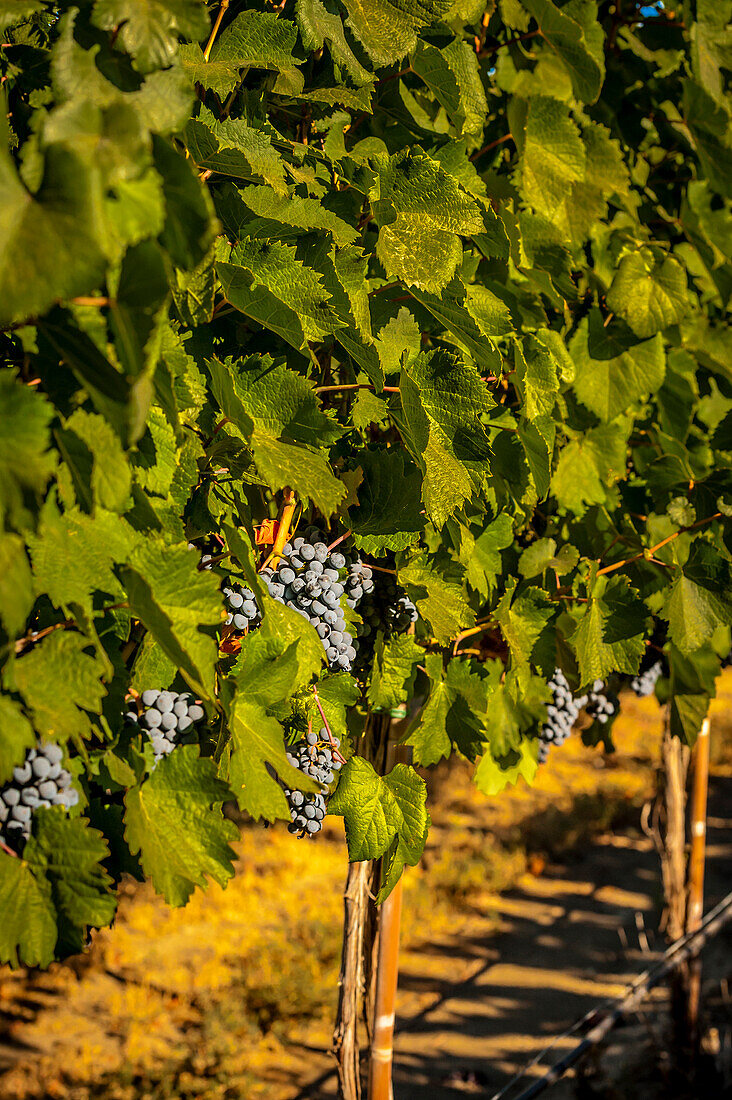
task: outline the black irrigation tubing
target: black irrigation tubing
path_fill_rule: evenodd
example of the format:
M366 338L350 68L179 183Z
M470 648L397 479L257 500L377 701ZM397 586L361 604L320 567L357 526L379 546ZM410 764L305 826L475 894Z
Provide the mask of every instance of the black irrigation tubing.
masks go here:
M633 983L620 1001L606 1001L592 1009L559 1038L566 1038L592 1021L596 1021L583 1039L539 1079L518 1095L514 1100L532 1100L558 1081L589 1049L602 1041L623 1016L636 1009L652 988L690 956L695 953L732 918L732 891L707 914L698 929L681 937L671 944L658 963L640 975ZM529 1062L505 1087L492 1096L490 1100L502 1100L526 1075L559 1040L555 1039L547 1048Z

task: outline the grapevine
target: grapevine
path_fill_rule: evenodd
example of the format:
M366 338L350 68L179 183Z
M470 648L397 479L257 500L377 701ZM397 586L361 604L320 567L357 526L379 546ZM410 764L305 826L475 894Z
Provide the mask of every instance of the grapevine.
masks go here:
M376 877L354 910L371 913L423 854L430 826L424 771L455 753L471 763L477 788L493 799L509 784L533 781L540 762L575 729L610 747L620 688L657 696L667 710L669 735L691 744L710 705L732 630L732 400L729 322L732 121L725 6L668 0L660 17L604 4L526 0L471 6L299 2L110 4L83 0L71 7L40 2L1 5L0 365L0 896L49 898L27 918L11 905L0 926L0 961L45 967L112 919L123 874L136 874L178 906L209 881L224 885L235 871L237 829L281 823L298 836L317 835L327 814L344 818L344 860ZM357 970L342 977L342 997L364 989ZM339 1055L358 1074L353 1032ZM70 918L59 898L85 898Z

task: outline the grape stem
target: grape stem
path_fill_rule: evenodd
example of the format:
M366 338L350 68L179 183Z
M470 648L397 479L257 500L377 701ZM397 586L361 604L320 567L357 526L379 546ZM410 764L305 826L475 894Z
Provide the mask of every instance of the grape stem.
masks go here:
M469 629L461 632L457 636L453 645L453 655L457 654L460 643L466 638L478 634L487 629L491 628L495 625L492 619L487 620L477 623L475 627Z
M284 490L284 502L279 519L277 533L272 551L260 568L259 573L270 564L276 568L282 554L283 547L288 540L292 520L297 504L294 492L287 485Z
M13 857L18 858L18 853L11 848L6 845L1 839L0 842L0 849L9 855Z
M332 543L327 548L329 552L331 551L351 535L352 531L349 529Z
M360 384L340 384L317 387L315 391L318 394L326 392L339 391L349 391L365 389L370 390L375 392L375 386L369 383L362 383ZM400 393L400 387L392 386L384 386L381 392L388 393Z
M219 10L208 41L203 54L205 62L208 62L214 42L220 28L223 17L226 11L229 6L230 0L221 0Z
M346 760L337 748L320 700L317 689L314 685L313 690L314 698L326 731L330 744L333 757L345 764Z
M686 532L694 530L722 517L722 513L718 512L693 524L682 528L663 539L649 549L643 550L632 556L597 570L597 577L615 571L643 558L651 557L654 553Z

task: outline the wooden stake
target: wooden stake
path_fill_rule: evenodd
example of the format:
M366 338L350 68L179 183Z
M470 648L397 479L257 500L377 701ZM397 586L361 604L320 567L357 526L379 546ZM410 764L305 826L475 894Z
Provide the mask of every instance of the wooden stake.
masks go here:
M700 927L703 915L706 842L706 829L710 744L710 721L707 716L702 724L695 748L694 772L691 805L691 844L688 879L688 900L685 930L687 934L695 931ZM701 959L697 952L692 958L689 968L688 1007L688 1021L692 1042L696 1047L701 981Z

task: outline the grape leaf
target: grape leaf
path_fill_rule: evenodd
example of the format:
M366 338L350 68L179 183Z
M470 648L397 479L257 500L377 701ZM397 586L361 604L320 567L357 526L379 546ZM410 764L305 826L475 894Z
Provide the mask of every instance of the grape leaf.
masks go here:
M627 254L622 258L607 295L607 306L625 320L636 335L642 338L651 337L683 319L689 307L686 276L682 267L676 260L668 255L660 261L655 260L650 250L639 250Z
M32 525L33 520L26 494L40 497L56 465L56 456L49 449L49 423L54 414L50 402L43 396L22 385L11 370L4 370L0 376L0 417L5 426L0 436L0 521L6 521L22 530Z
M663 383L665 375L665 358L662 340L660 334L649 340L625 346L623 341L612 341L612 335L605 331L599 311L593 310L589 319L583 318L570 344L570 352L577 369L574 386L578 399L603 421L607 422L624 412L639 399L658 390ZM606 336L600 344L600 332Z
M258 702L240 693L232 707L229 719L231 734L231 754L229 766L229 785L241 808L255 818L270 820L289 818L289 809L282 788L275 775L290 786L306 791L315 789L315 782L287 762L284 743L284 731L279 722L267 713Z
M179 34L198 41L208 33L209 25L205 5L199 0L94 0L92 22L102 30L118 31L119 45L135 59L136 67L143 73L168 66L174 61Z
M474 625L475 616L466 601L462 590L459 585L445 579L429 561L423 552L414 556L410 562L398 571L398 580L405 588L417 607L420 616L431 629L436 640L445 645L462 630Z
M507 787L518 783L519 778L523 777L528 785L532 785L538 766L536 747L528 739L524 739L516 749L501 757L495 757L491 752L487 752L479 759L473 778L476 785L481 792L490 797L498 795Z
M23 632L34 601L33 581L23 539L13 534L0 534L0 619L9 637L14 638Z
M591 685L596 679L605 679L612 671L632 675L636 673L645 650L644 634L648 623L648 610L626 578L616 577L608 581L603 592L602 585L584 607L584 613L574 634L570 640L577 656L581 686Z
M378 556L389 550L404 550L415 543L424 527L421 494L421 477L417 468L397 449L364 451L359 456L359 464L364 476L358 488L358 506L350 508L351 526L355 545L369 554Z
M399 833L404 821L403 811L393 791L368 761L358 756L353 756L342 769L338 784L328 803L328 813L344 817L348 854L351 862L377 858L385 853L393 840Z
M402 369L400 385L402 403L408 434L405 441L415 461L424 472L423 498L427 512L438 527L465 502L478 495L489 473L490 447L487 432L479 416L490 411L494 403L476 370L445 351L435 350L422 354Z
M91 727L87 711L99 714L106 690L100 679L101 668L96 659L84 651L91 646L89 640L81 634L63 630L54 630L15 663L15 680L19 691L32 715L34 726L39 733L51 740L64 742L71 737L83 737L90 735Z
M197 745L178 745L174 752L160 760L151 775L126 793L125 836L133 855L139 853L144 872L151 878L156 891L163 895L168 904L179 906L186 903L196 886L204 887L209 876L222 887L234 873L234 853L230 845L239 835L236 826L222 816L221 805L228 796L228 787L219 780L212 760L199 758Z
M424 650L409 636L395 636L387 640L380 632L376 643L373 664L367 693L369 702L373 708L393 710L405 703L412 695L416 673L416 666L424 659Z
M221 622L221 602L217 579L210 573L197 570L198 554L180 546L169 546L150 537L145 544L138 546L130 558L130 564L121 570L131 612L141 621L156 639L168 657L184 674L194 688L208 698L214 694L214 668L217 657L217 645L210 633Z
M23 713L19 704L10 696L3 693L0 697L0 784L4 784L12 775L13 768L24 761L26 750L34 747L36 743L36 735L31 725Z
M3 913L3 920L0 926L0 961L14 967L21 965L48 967L53 960L57 937L57 928L50 885L44 877L37 878L27 860L11 856L0 850L0 908Z

